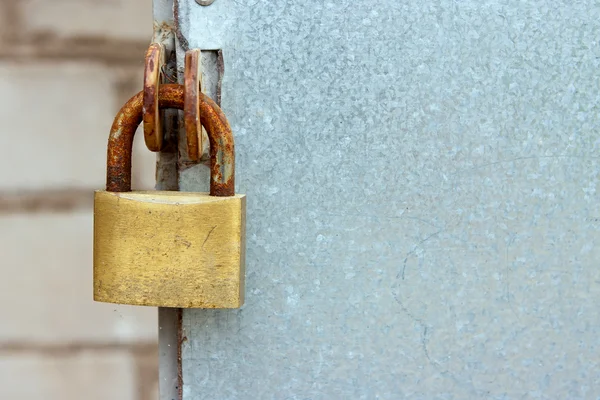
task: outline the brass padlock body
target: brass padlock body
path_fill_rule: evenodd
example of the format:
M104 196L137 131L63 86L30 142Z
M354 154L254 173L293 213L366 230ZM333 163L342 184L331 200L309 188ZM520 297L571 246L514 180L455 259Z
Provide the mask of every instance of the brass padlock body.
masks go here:
M117 193L98 190L95 194L94 255L94 297L96 301L135 305L188 308L240 308L244 302L245 264L245 196L213 197L205 193L165 192L158 191Z

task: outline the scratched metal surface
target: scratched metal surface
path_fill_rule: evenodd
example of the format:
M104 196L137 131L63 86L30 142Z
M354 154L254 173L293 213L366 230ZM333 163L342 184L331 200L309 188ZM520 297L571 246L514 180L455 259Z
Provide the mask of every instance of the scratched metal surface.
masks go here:
M600 5L593 1L457 1L446 0L374 1L216 0L212 6L200 7L192 0L181 0L179 14L182 32L192 47L224 48L223 106L235 133L237 154L237 191L248 195L247 296L245 308L235 311L185 311L184 318L186 341L183 348L184 399L557 399L590 399L600 397L600 296L599 123ZM201 190L198 167L181 172L181 189Z

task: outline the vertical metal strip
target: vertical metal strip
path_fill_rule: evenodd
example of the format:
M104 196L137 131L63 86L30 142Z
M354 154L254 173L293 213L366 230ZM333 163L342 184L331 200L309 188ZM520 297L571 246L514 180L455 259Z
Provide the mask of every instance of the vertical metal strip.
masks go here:
M179 338L181 330L182 316L181 309L173 308L158 308L159 330L159 400L182 400L182 382L181 355L181 348Z
M222 50L217 48L201 48L202 92L212 99L221 107L221 87L224 74L224 60ZM183 32L186 25L191 22L186 18L189 13L186 8L191 7L198 7L195 3L184 0L174 0L174 12L176 37L177 65L179 71L184 71L185 51L197 46L191 38L187 38ZM180 159L178 165L179 180L191 180L198 183L195 187L196 190L208 191L210 179L209 149L204 147L204 153L199 163L195 162L190 162L185 158ZM181 362L179 366L182 374L182 389L179 400L183 400L183 389L186 385L183 381L186 365L186 355L192 354L189 348L188 333L185 329L183 322L192 311L200 312L204 310L190 310L182 309L181 314L178 348ZM180 130L180 144L185 142L185 132ZM194 393L188 393L185 397L194 397ZM185 154L185 149L180 149L180 154ZM188 187L182 186L181 189L185 191ZM182 84L183 76L179 78Z
M181 400L183 395L182 390L183 382L182 375L181 352L182 310L173 308L158 308L159 336L159 400ZM179 113L174 110L166 110L164 126L167 142L164 150L158 154L156 176L156 190L179 190L178 157L177 139L179 128ZM173 83L177 81L177 65L175 47L175 21L173 13L173 0L153 0L154 32L154 41L162 43L165 47L167 55L167 67L164 72L164 80Z

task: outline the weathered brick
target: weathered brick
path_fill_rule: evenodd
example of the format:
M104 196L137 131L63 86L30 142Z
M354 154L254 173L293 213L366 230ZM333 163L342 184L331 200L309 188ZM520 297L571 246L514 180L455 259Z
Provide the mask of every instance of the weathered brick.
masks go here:
M93 302L92 272L93 221L91 210L68 214L26 214L0 216L0 253L3 257L2 264L3 277L0 282L0 321L6 321L0 325L0 342L34 343L87 342L148 342L157 340L157 310L153 308L123 306Z
M106 353L92 352L79 352L74 354L54 355L19 354L0 354L0 398L5 399L48 400L107 400L137 400L135 376L135 368L131 356L126 352L110 352Z
M145 0L114 0L108 1L86 0L55 0L51 1L43 0L20 0L21 12L25 34L30 33L47 36L69 36L102 37L137 40L146 40L150 42L153 27L152 2Z
M31 189L66 187L79 187L100 188L104 185L106 169L106 146L111 124L117 110L121 107L123 79L114 69L89 63L66 63L12 64L8 63L0 64L0 117L3 122L3 135L5 151L0 159L0 167L5 173L0 184L0 190ZM146 150L142 140L137 140L134 155L134 169L141 172L134 174L134 186L148 188L154 187L155 155ZM131 79L140 80L139 75L131 74Z

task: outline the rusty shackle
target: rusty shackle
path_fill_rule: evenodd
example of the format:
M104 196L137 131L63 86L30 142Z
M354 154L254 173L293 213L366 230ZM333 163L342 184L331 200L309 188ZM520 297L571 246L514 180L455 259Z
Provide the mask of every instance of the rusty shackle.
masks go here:
M210 146L210 165L211 171L210 196L234 196L235 156L233 134L226 118L219 106L211 99L200 92L199 108L202 114L202 123L208 134ZM143 118L143 104L144 92L141 91L130 99L121 109L114 119L108 143L107 170L107 177L106 190L112 192L126 192L131 191L131 168L133 140L136 131ZM175 84L166 84L160 86L158 94L158 102L161 109L172 108L184 110L184 86Z

